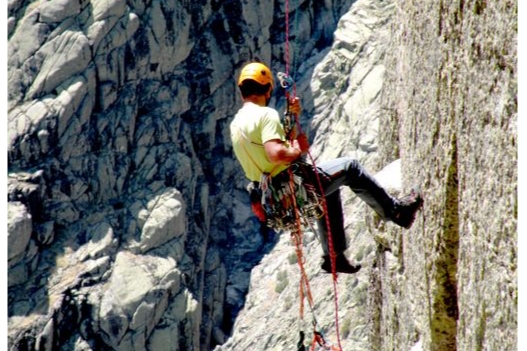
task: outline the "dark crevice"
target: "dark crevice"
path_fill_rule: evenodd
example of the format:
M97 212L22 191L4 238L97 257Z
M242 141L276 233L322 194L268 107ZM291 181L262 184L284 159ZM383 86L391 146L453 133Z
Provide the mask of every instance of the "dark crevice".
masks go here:
M443 351L457 351L457 321L459 316L457 292L457 269L459 245L459 211L457 139L455 133L452 139L451 160L447 173L444 210L444 222L437 252L438 256L434 262L435 270L432 278L435 282L431 321L431 328L432 350Z
M370 276L369 285L368 301L371 324L372 329L369 336L369 342L372 350L382 350L382 342L383 336L382 332L383 328L382 323L382 308L383 304L382 287L382 281L381 272L384 268L385 264L384 259L384 247L379 245L377 248L375 259L373 263L372 272Z

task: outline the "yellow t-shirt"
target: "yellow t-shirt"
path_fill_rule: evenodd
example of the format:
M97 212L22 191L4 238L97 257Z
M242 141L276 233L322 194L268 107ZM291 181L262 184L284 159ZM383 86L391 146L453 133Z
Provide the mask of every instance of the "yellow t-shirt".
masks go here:
M272 108L259 106L253 103L246 102L242 108L237 113L230 126L231 138L233 145L234 152L244 171L247 178L253 181L260 181L263 172L269 173L273 176L279 173L288 167L287 165L277 165L270 162L267 157L263 144L267 141L277 139L286 142L285 137L285 133L278 112Z

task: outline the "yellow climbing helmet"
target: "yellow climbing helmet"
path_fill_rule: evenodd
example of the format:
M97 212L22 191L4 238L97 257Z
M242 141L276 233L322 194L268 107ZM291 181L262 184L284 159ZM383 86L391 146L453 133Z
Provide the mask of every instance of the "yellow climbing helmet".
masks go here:
M271 89L274 89L274 79L272 74L269 68L265 65L261 63L257 62L252 62L243 67L238 80L238 86L240 86L244 81L249 79L257 82L262 85L271 84Z

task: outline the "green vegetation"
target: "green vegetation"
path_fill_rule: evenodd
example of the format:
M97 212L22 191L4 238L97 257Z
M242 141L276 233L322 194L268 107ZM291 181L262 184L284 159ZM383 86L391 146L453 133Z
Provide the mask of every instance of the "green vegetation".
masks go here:
M296 252L293 252L288 255L288 260L289 264L296 264L298 261Z
M276 281L277 280L275 288L276 293L280 293L285 290L285 289L288 285L289 281L288 280L288 276L287 271L283 270L277 273Z
M343 338L347 338L350 332L351 328L351 320L349 319L344 319L340 327L340 332Z

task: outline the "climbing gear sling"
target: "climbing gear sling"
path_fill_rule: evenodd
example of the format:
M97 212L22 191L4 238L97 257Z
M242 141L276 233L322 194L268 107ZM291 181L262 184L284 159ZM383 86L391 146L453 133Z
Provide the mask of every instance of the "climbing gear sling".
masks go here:
M269 172L265 172L261 169L248 151L244 143L241 144L253 164L259 169L262 174L260 181L254 181L249 183L247 187L251 203L252 210L259 220L264 223L269 227L277 231L290 231L296 229L296 220L295 211L300 211L305 225L311 224L313 220L321 218L323 214L323 207L320 201L321 194L316 191L315 176L316 171L312 165L302 161L297 161L290 165L289 168L271 177L276 167ZM245 141L257 145L261 145L252 141L241 131L239 131ZM296 207L292 205L296 202ZM292 178L292 185L290 181Z
M320 199L320 195L316 190L312 175L314 171L311 165L301 161L297 161L288 168L272 178L269 173L264 173L260 182L254 182L248 186L252 190L250 196L252 200L260 201L252 206L257 208L260 204L266 217L260 219L264 221L267 226L276 230L291 231L296 229L296 211L300 211L300 215L303 220L303 225L307 226L317 219L321 218L323 214L323 209Z

